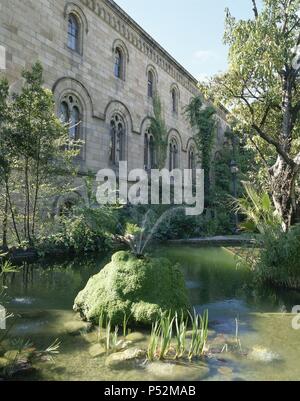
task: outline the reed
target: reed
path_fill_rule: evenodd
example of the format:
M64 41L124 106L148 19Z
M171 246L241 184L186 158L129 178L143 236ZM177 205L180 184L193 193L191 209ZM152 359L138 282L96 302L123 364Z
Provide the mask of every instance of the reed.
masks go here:
M111 347L111 322L112 321L108 320L106 330L106 337L105 344L106 352L108 353L110 351Z
M176 352L175 359L177 359L181 358L185 355L186 351L186 335L187 331L188 321L187 319L184 319L184 315L182 311L182 313L179 321L178 314L179 313L176 313L175 318L175 326L176 332L175 336L176 340Z
M175 318L175 317L171 318L171 311L169 314L165 314L161 316L160 325L160 346L158 356L159 356L159 360L163 360L168 352L169 352L171 346L173 329L173 325Z
M207 342L208 334L208 311L206 310L203 315L204 316L198 315L194 310L194 315L190 315L192 326L192 337L190 347L188 354L188 358L190 361L194 358L197 358L203 356L205 351Z
M99 316L98 329L98 341L101 341L102 337L102 332L104 325L104 312L102 308Z
M158 346L158 343L160 335L160 328L159 321L156 321L152 326L152 328L149 343L148 345L147 356L148 361L154 361L154 359L155 359Z
M208 334L208 311L206 310L202 316L194 312L194 315L189 314L190 318L185 319L183 311L179 319L178 312L173 317L171 312L163 315L153 324L150 338L148 346L147 358L150 362L156 359L163 360L167 358L168 354L175 351L175 359L187 357L190 361L194 358L202 357L205 353L206 349ZM190 323L192 327L192 336L189 348L187 350L187 330ZM175 333L173 337L173 332Z
M128 323L130 319L131 315L128 316L128 318L126 314L124 314L123 323L123 337L125 338L127 336L128 332Z

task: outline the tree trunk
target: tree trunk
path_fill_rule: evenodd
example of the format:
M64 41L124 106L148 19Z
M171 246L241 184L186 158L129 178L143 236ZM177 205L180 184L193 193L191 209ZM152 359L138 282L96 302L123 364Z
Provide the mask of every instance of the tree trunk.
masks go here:
M5 202L4 211L3 226L2 239L2 243L4 251L8 250L7 234L8 228L8 198L6 193L5 195Z
M299 167L296 165L292 166L288 164L280 157L270 171L272 192L273 201L277 212L282 221L282 228L286 233L290 228L296 221L297 215L296 188L296 179L299 172Z

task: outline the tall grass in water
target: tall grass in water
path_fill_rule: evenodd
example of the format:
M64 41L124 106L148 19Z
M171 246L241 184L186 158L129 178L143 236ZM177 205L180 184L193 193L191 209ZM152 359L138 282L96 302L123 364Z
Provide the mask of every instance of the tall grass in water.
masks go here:
M166 355L169 351L171 346L173 329L173 325L175 318L175 317L171 318L171 311L168 315L164 315L161 317L160 326L160 346L158 355L160 360L164 359Z
M171 312L168 314L163 314L160 319L153 324L149 342L147 356L148 354L148 360L153 361L156 357L160 360L164 359L171 348L172 337L173 329L173 325L175 317L172 318Z
M149 343L148 347L147 358L150 362L156 359L162 360L165 359L170 352L175 351L175 359L187 357L190 361L194 358L203 356L206 349L208 334L208 311L205 311L202 317L194 312L194 315L189 315L190 318L185 319L183 311L180 319L176 313L173 318L171 313L162 315L160 319L153 324ZM190 322L192 329L192 336L189 349L187 349L187 331ZM175 325L175 335L173 338L174 327Z
M107 331L108 325L110 325L109 330L110 332L111 330L111 322L106 316L106 320L104 310L101 310L100 313L98 323L98 340L100 343L103 338L104 328L106 328L106 338L107 336ZM131 315L127 316L128 315L124 314L122 329L123 329L123 337L125 338L126 336L129 332L128 325Z
M155 359L158 346L158 343L160 335L160 326L159 321L157 321L152 325L152 329L148 346L147 354L147 358L149 361L153 361Z
M206 310L203 315L204 316L198 315L194 310L194 315L190 315L191 320L192 324L192 335L190 347L188 354L188 358L191 362L191 360L196 357L200 357L204 354L207 342L208 334L208 310Z
M101 309L100 316L99 315L98 330L98 341L100 342L102 338L102 332L104 325L104 313L103 309Z
M119 346L121 342L119 339L119 327L117 326L115 327L113 332L111 321L112 320L108 320L106 328L106 337L104 343L106 353L115 352L117 352Z
M130 314L127 318L126 312L124 315L123 322L123 337L125 338L129 332L128 327L128 323L130 319L131 315Z
M178 314L179 313L176 313L175 318L175 324L176 332L175 330L176 346L176 352L175 359L182 358L184 355L186 351L186 337L187 331L188 319L185 319L184 316L183 312L182 312L180 320L179 321Z
M99 318L98 331L98 342L102 344L104 347L107 354L111 352L117 352L122 342L119 337L119 327L117 326L113 327L111 320L107 316L105 320L105 315L104 311L101 311Z

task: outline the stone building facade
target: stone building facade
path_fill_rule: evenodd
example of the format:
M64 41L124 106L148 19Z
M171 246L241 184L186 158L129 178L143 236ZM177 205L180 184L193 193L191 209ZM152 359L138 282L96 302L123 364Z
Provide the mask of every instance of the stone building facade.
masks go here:
M44 67L45 85L54 92L58 114L64 120L73 121L70 136L84 140L84 146L80 157L82 172L89 170L95 172L102 168L116 165L119 160L128 160L128 169L150 167L156 162L152 151L153 141L149 128L153 112L153 97L156 90L161 100L164 117L168 129L169 143L166 167L178 167L183 169L190 167L196 154L192 130L183 114L184 108L198 92L196 80L112 0L0 0L0 44L6 48L6 68L4 72L15 90L21 83L19 79L23 68L30 68L38 59ZM216 149L224 144L224 131L227 127L225 116L220 110L218 115L219 131Z

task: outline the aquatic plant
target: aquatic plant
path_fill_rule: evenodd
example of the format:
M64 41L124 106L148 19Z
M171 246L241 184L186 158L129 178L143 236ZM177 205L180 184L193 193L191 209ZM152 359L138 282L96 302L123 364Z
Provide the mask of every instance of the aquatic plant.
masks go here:
M192 335L191 342L188 354L188 358L190 361L195 357L201 357L205 352L208 335L208 310L206 310L203 315L204 316L198 315L194 310L194 315L190 315L192 326Z
M157 350L160 333L160 328L159 321L156 321L152 326L152 328L149 343L148 345L147 356L148 361L152 361L155 359Z
M160 360L164 359L166 355L170 349L172 338L173 329L173 325L175 317L171 318L171 312L167 313L169 314L164 314L161 316L160 323L160 346L158 354L158 356Z
M111 348L111 321L109 320L107 324L106 331L105 347L107 354Z
M198 314L194 311L194 315L189 313L189 318L185 319L183 311L179 321L178 314L172 315L171 311L167 314L162 314L160 318L153 324L150 338L148 346L147 359L152 362L155 359L163 360L167 357L169 353L175 353L175 359L187 357L190 361L194 358L202 357L206 351L206 347L208 335L208 311L206 310L202 316ZM186 344L187 330L190 322L192 329L192 335L190 345L188 351ZM173 336L174 327L175 325L175 336ZM175 339L175 347L173 343Z
M123 341L119 339L119 326L115 326L113 329L113 327L111 319L107 319L106 324L105 336L106 337L102 338L103 318L103 313L101 318L100 316L101 328L99 323L98 336L98 341L104 345L105 350L107 354L112 353L119 351L122 347ZM99 334L100 331L100 336Z
M101 308L99 316L98 331L98 341L101 341L102 335L102 330L104 326L104 312L103 308Z
M131 315L131 314L127 317L126 313L124 314L123 323L123 337L125 338L128 333L128 323L130 319Z
M120 344L118 338L119 328L120 327L116 326L114 331L112 335L111 348L113 352L116 352L119 344Z
M180 320L179 321L178 314L179 313L176 313L175 318L175 324L176 332L175 330L176 346L176 352L175 359L177 359L183 357L186 351L186 338L188 321L184 316L183 312L182 311Z

